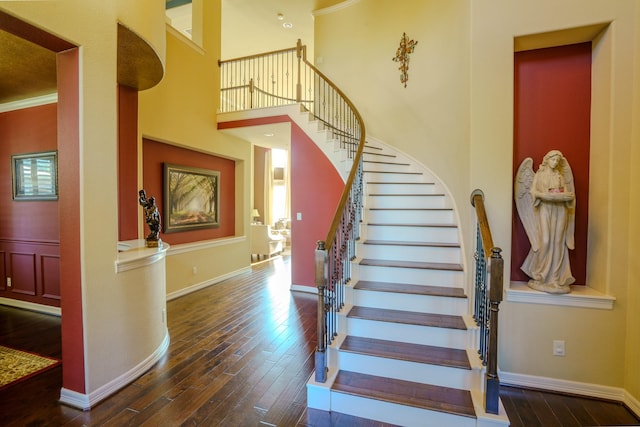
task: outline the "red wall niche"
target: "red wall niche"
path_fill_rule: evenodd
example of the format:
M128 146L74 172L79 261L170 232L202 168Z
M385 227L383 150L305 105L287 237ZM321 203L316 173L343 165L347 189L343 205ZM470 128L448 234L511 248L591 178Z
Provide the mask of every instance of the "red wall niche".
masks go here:
M206 169L220 172L220 193L219 197L220 209L220 216L219 227L168 233L164 234L164 222L160 235L163 240L170 244L176 244L227 237L235 235L235 161L159 142L143 138L143 187L146 191L148 197L155 197L158 208L164 221L164 183L163 178L165 162L176 165ZM131 194L131 203L138 203L138 194ZM145 227L145 236L148 231Z
M578 285L586 285L586 276L589 176L591 89L591 42L519 52L514 54L514 138L513 177L524 158L532 157L536 172L546 153L554 148L560 150L567 159L572 169L576 191L576 210L575 249L569 251L572 272ZM529 252L530 245L514 204L513 208L511 281L528 281L528 277L519 269Z

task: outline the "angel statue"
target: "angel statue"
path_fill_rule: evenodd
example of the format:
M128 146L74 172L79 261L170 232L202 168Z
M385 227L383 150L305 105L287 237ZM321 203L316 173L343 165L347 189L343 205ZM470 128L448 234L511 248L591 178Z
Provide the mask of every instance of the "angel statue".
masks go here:
M553 294L565 294L571 291L570 285L576 281L571 272L568 249L574 249L575 209L575 190L573 176L569 163L560 151L552 150L546 154L537 172L533 172L533 159L525 158L517 170L514 187L514 194L517 210L531 245L531 249L521 267L522 271L530 277L528 284L531 288Z

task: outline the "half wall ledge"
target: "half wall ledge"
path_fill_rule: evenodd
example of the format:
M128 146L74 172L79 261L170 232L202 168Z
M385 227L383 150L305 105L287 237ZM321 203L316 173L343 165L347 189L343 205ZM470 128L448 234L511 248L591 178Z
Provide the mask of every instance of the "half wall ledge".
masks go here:
M542 304L572 307L578 307L611 310L616 299L615 297L601 293L587 286L571 286L571 292L567 294L563 294L559 295L549 294L529 288L525 282L511 282L510 287L505 290L507 301L512 302Z
M165 258L168 250L170 246L163 242L158 248L148 248L144 239L133 240L118 242L118 255L115 264L115 271L118 273L144 267L155 263Z

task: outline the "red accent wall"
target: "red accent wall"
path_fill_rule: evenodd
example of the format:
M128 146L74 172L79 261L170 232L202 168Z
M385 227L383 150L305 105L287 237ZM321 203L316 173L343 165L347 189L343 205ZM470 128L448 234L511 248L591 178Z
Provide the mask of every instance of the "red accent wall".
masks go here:
M533 157L535 171L537 170L545 154L552 149L559 149L569 161L574 176L576 192L576 211L575 250L570 252L572 272L576 279L576 284L584 285L586 281L589 175L591 89L591 42L572 45L518 52L514 56L515 76L514 101L514 175L523 159ZM511 277L513 281L528 281L527 276L519 269L529 250L530 245L514 205Z
M59 248L58 201L13 201L12 196L11 155L53 150L57 150L57 104L50 104L41 106L0 113L0 158L5 167L0 169L0 198L3 207L0 211L0 296L35 303L59 307L60 303ZM11 277L11 287L7 285L7 277Z
M143 138L143 186L148 197L154 196L163 221L165 217L164 210L163 174L165 162L182 166L187 166L219 171L220 175L220 227L169 233L160 232L160 238L170 244L177 244L226 237L235 235L235 161L190 150L183 148ZM134 197L137 204L137 191ZM162 227L164 231L164 221Z
M49 104L36 107L0 113L0 160L3 166L0 170L0 198L2 205L0 212L0 239L51 241L59 242L58 201L16 201L12 200L11 154L18 154L53 150L57 150L57 104Z
M138 239L138 233L138 195L138 157L137 153L138 123L138 90L118 85L118 237L119 241Z
M228 122L218 124L218 129L225 129L274 123L291 122L291 214L292 218L291 241L291 272L292 284L315 287L315 251L317 240L325 240L345 184L329 160L309 137L286 115ZM302 221L297 221L296 213L302 213Z
M85 378L82 289L81 270L80 213L80 154L79 133L80 125L79 112L80 108L79 57L79 48L73 48L57 54L58 94L58 142L59 164L64 166L59 169L59 186L60 190L59 205L60 211L64 213L64 218L60 223L60 273L61 287L63 388L80 393L86 393Z
M318 240L325 240L332 221L344 187L344 183L335 168L321 150L296 124L292 122L291 149L291 179L292 251L291 274L293 284L306 286L315 287L315 248ZM298 221L296 217L296 213L302 213L302 220Z

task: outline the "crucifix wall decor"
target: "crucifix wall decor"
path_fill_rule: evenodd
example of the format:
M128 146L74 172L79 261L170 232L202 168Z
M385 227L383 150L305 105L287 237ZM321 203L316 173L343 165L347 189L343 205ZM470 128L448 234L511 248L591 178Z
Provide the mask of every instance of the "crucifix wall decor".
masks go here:
M414 50L418 42L414 40L407 37L406 33L403 33L401 38L399 47L397 48L396 55L392 60L400 63L399 69L401 73L400 80L406 89L408 78L408 74L410 55Z

